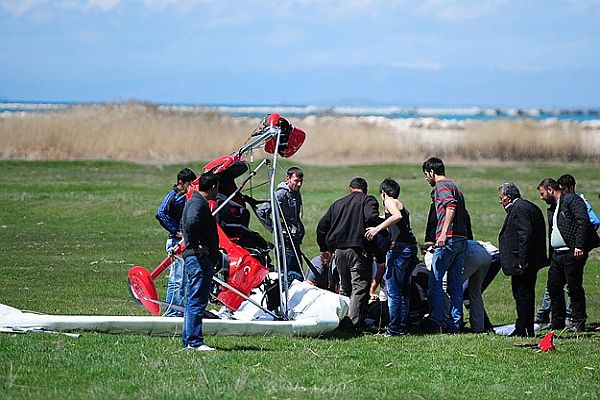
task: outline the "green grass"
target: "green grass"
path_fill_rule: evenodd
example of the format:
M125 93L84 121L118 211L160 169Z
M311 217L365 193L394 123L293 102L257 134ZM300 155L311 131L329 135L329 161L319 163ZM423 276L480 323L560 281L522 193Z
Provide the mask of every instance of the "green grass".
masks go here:
M0 398L274 398L330 399L335 398L436 398L455 399L464 398L497 399L600 398L600 334L589 332L578 336L563 334L557 341L557 352L539 354L530 349L515 347L511 338L488 335L445 335L386 339L371 335L348 337L336 335L318 339L266 337L210 337L207 342L220 350L214 353L200 354L180 351L180 337L157 337L84 333L78 339L54 334L0 335ZM153 269L164 256L164 233L153 214L182 164L163 167L111 162L4 162L0 162L0 303L23 309L55 314L148 315L128 297L126 285L127 270L135 264ZM448 176L456 180L464 190L477 239L495 242L505 214L497 202L496 187L504 181L516 181L524 196L544 207L537 197L535 186L544 177L572 173L596 210L600 210L600 178L595 167L552 165L541 165L448 167ZM402 186L401 199L410 210L414 233L422 240L430 190L416 165L384 165L371 167L305 168L304 219L308 231L303 248L309 256L317 253L313 228L331 202L345 194L350 178L363 175L371 183L372 193L383 178L389 176L399 180ZM494 324L514 323L515 312L508 278L500 274L485 294L486 307ZM586 266L585 282L590 326L600 323L600 263L597 249ZM538 299L546 280L546 269L538 274ZM166 276L158 281L159 296L165 296ZM253 190L254 197L264 197L265 185ZM264 174L254 179L255 185L264 182Z

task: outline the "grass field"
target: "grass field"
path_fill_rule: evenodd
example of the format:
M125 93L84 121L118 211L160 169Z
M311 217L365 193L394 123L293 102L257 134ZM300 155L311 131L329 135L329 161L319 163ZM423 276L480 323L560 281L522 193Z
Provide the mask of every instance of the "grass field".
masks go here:
M331 336L317 339L262 337L208 337L207 342L220 350L210 355L180 351L180 336L172 338L84 333L78 339L55 334L0 335L0 398L13 399L60 398L273 398L457 399L462 398L497 399L600 398L600 333L561 334L554 353L540 353L514 346L511 338L488 335L451 335L384 338L368 334L360 337ZM152 166L115 162L38 162L0 161L0 303L26 310L57 314L146 315L127 295L126 272L135 263L152 269L163 258L164 234L153 213L182 165ZM497 203L496 187L507 180L517 182L524 196L544 208L534 188L543 177L572 173L596 210L600 210L598 165L537 165L448 167L448 176L456 180L464 190L476 238L496 243L505 212ZM345 194L350 178L364 175L373 189L387 175L401 181L401 198L410 211L417 240L422 241L430 189L417 165L383 165L375 166L325 168L306 166L303 193L307 234L303 248L309 256L317 253L313 228L331 202ZM495 324L514 323L515 313L508 277L499 275L484 295L488 313ZM586 267L585 282L590 327L600 324L600 252L596 249ZM538 277L538 299L546 280L546 269ZM253 190L254 197L265 197L265 185ZM166 278L158 283L161 298L166 290ZM254 185L264 182L264 176L255 178ZM190 166L198 171L202 162Z

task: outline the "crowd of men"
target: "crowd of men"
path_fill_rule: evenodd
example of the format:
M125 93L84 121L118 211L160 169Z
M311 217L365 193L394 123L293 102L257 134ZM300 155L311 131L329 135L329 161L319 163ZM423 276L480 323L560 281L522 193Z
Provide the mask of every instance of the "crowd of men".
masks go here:
M500 269L510 277L517 317L512 336L534 337L534 323L549 323L550 329L584 330L587 318L583 274L589 252L600 245L597 230L600 223L584 196L575 192L575 178L567 173L556 180L545 177L537 187L541 199L547 203L548 243L546 247L546 223L541 209L534 203L521 197L519 189L514 183L502 183L498 188L499 203L507 213L499 233L499 258L493 259L495 247L473 240L470 218L463 193L458 185L446 175L445 165L441 159L432 156L421 165L426 182L433 188L423 251L429 253L429 266L419 264L417 242L411 228L409 211L400 199L400 185L389 177L379 184L378 192L386 214L381 218L377 198L368 194L368 182L359 176L350 181L347 195L334 202L318 222L316 233L320 256L308 263L307 280L317 286L336 291L350 299L348 315L340 324L340 330L363 331L369 320L369 302L385 296L387 316L385 336L399 336L412 333L464 332L463 303L469 304L470 332L480 333L492 330L481 295ZM206 201L215 198L219 190L219 178L210 172L201 175L197 192L185 203L185 190L196 177L192 171L185 169L178 175L176 184L161 204L156 217L169 232L168 248L181 237L185 241L184 263L173 263L169 277L167 303L182 306L185 291L183 346L199 350L214 350L205 344L202 335L202 315L208 301L211 280L218 251L216 224ZM285 264L288 268L287 281L303 280L301 246L304 235L301 190L304 174L300 168L292 167L287 172L286 180L277 187L276 197L284 228ZM539 269L549 265L546 293L540 311L535 312L535 287ZM258 214L271 212L269 203L258 207ZM425 309L415 313L416 303L424 304ZM375 291L381 285L380 297ZM179 315L168 310L166 315ZM568 302L563 296L566 287Z

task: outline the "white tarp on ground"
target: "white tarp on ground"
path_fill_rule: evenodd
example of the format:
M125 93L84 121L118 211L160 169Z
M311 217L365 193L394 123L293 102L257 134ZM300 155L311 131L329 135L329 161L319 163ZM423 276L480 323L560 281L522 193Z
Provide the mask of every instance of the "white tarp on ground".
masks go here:
M289 321L257 320L251 318L263 317L259 312L244 312L236 313L236 319L203 319L203 334L224 336L237 335L241 336L260 335L295 336L317 336L330 332L335 329L348 310L348 299L303 282L295 282L289 289L289 304L290 314L294 319ZM129 333L172 336L181 334L183 317L131 316L79 316L39 314L24 312L15 308L0 304L0 332L20 332L44 330L66 332L77 330L111 333Z

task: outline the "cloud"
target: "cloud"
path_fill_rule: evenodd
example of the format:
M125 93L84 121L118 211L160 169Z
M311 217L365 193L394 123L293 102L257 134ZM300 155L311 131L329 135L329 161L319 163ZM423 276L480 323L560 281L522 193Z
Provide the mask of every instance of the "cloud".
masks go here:
M85 8L90 9L92 9L97 8L103 11L109 11L119 6L121 2L121 0L88 0L86 6L85 4Z
M21 17L29 13L38 7L49 1L47 0L0 0L0 10L3 10L16 17Z
M384 64L387 67L398 69L414 70L427 71L438 71L443 69L444 65L440 63L434 62L392 62Z
M494 13L507 3L507 0L480 0L475 2L468 0L424 0L416 9L418 14L425 15L430 15L436 19L447 21L459 21L476 19L486 15Z

